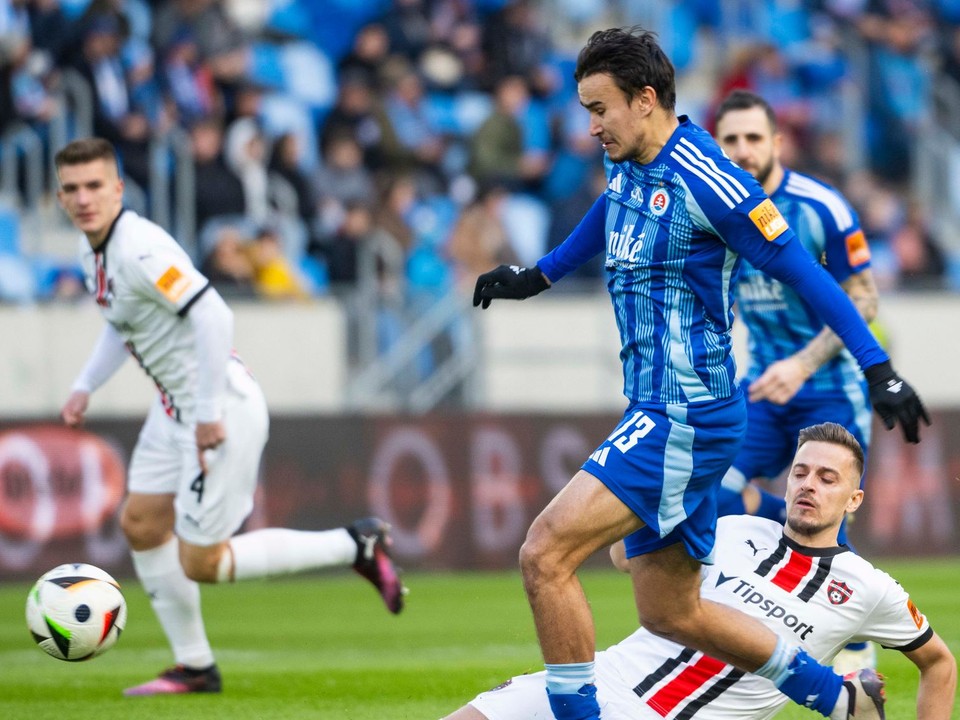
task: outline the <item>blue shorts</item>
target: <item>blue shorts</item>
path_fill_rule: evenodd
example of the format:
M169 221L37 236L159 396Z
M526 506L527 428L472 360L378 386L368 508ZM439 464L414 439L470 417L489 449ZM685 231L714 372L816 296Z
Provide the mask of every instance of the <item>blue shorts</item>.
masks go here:
M845 395L806 392L799 394L786 405L778 405L765 401L747 404L748 432L740 451L732 465L747 480L759 477L775 479L790 465L796 451L799 430L827 421L840 424L853 434L862 447L866 456L870 439L872 419L865 382L859 394L855 392Z
M638 403L628 408L620 424L583 465L583 469L596 477L643 521L647 526L625 538L627 557L634 557L683 541L689 555L702 562L712 563L717 514L716 497L721 480L737 453L746 430L746 410L743 396L739 388L732 397L723 400L681 405Z

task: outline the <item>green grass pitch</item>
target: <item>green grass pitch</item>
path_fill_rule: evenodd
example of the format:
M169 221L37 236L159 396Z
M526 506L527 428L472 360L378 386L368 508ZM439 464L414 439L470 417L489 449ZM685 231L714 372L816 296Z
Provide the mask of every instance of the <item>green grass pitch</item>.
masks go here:
M91 662L71 664L51 659L34 646L22 620L27 584L0 584L0 718L7 720L40 720L76 717L110 720L136 717L187 720L206 718L250 719L436 720L507 677L541 667L531 620L517 572L495 573L411 573L406 577L411 590L406 611L397 618L386 613L372 588L352 574L323 574L293 579L204 588L203 600L209 633L225 678L223 695L123 699L121 688L146 680L170 662L169 652L143 593L135 579L123 583L130 610L127 628L117 647ZM877 563L901 581L956 655L960 656L960 557L938 560L881 562ZM597 620L598 643L604 647L625 636L635 624L628 579L608 570L587 570L581 574ZM915 668L897 652L880 651L880 669L888 678L888 719L914 718ZM820 717L800 708L788 708L780 717L798 719Z

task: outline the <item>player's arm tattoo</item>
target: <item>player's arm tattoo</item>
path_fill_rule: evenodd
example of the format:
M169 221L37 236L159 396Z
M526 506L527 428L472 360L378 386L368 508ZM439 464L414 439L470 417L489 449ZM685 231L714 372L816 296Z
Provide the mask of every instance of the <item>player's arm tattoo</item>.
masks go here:
M846 279L841 285L866 322L870 322L877 316L878 302L878 291L869 269L864 269ZM795 356L809 371L811 375L820 367L839 353L844 346L843 341L826 325L821 332L816 336L802 349Z

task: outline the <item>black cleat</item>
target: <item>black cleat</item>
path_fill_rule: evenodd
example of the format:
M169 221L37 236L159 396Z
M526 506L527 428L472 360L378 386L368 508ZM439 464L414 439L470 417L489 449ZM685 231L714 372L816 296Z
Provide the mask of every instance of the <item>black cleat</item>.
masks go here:
M389 535L389 525L379 518L370 517L355 522L346 528L358 545L357 557L352 568L368 580L376 587L389 611L394 614L400 613L404 604L404 595L408 592L400 577L400 571L393 563L389 549L391 542Z

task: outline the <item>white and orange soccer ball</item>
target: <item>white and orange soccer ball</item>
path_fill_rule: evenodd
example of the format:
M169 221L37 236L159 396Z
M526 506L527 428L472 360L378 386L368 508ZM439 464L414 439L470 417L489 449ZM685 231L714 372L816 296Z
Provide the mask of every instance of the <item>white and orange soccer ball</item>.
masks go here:
M89 563L62 564L44 574L30 590L26 605L26 619L31 635L39 647L53 657L67 661L82 661L98 656L114 646L125 626L127 615L127 607L118 582L111 575Z

